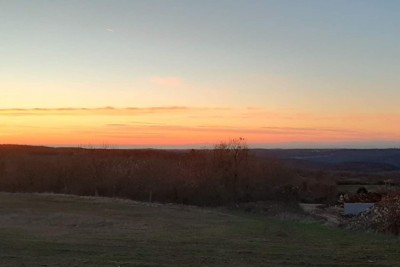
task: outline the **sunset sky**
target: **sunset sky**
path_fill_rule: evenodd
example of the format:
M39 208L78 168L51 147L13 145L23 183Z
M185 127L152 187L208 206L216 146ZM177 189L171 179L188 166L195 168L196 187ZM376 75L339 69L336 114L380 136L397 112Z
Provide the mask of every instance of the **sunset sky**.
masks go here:
M206 0L198 1L176 0L111 1L93 0L43 1L0 0L0 143L43 145L106 145L122 147L206 147L223 140L244 137L251 147L293 148L300 147L400 147L400 1L338 0L331 1L311 0L240 1L230 0Z

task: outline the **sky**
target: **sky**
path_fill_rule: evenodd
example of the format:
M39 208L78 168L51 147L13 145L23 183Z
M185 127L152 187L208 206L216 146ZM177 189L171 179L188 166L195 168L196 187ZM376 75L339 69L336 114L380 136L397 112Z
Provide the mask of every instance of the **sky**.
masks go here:
M0 0L0 144L18 144L68 146L103 145L122 147L206 147L222 141L243 137L251 147L297 148L313 147L344 147L371 148L400 147L400 28L400 1L340 0L327 1L313 0L249 0L211 0L193 1L179 0L107 1L101 0L37 1Z

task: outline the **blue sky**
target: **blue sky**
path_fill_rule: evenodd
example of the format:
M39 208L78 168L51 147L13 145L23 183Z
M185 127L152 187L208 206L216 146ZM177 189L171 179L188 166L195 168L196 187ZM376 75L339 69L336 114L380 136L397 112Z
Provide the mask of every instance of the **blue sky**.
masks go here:
M40 1L0 1L0 55L0 108L93 108L109 106L118 108L133 107L219 107L241 109L249 107L275 111L280 114L289 112L306 113L312 116L323 115L347 118L354 115L366 117L386 116L391 124L396 124L400 115L398 106L400 77L400 16L400 2L394 1L223 1ZM392 136L398 129L390 128L370 118L367 125L355 123L356 129L370 131L379 127ZM305 127L318 128L319 126L348 129L353 127L349 121L332 125L315 121L303 123ZM289 126L291 124L274 122L274 126Z

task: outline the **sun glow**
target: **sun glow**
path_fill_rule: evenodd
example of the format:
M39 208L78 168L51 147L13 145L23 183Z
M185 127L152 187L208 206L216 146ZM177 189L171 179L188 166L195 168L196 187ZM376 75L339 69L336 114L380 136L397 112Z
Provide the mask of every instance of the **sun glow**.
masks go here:
M100 108L12 109L6 109L0 110L1 126L2 130L0 136L3 143L61 145L105 144L123 146L162 146L205 145L240 136L245 137L250 144L276 144L292 142L306 142L310 143L327 142L383 140L393 140L400 137L399 131L398 116L369 116L365 114L355 121L353 117L338 114L326 117L290 110L277 112L259 108L199 108L177 107L125 108L104 107ZM373 130L381 128L381 132ZM370 121L367 125L364 120ZM373 128L367 127L372 124Z

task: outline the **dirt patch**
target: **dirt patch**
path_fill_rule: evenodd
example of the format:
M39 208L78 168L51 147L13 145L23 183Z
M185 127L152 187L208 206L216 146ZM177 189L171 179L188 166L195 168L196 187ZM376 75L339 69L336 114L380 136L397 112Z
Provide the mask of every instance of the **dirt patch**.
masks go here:
M301 203L300 206L304 211L305 212L329 225L340 226L344 224L345 220L342 215L342 208L341 208L337 206L327 206L323 204L309 204Z

